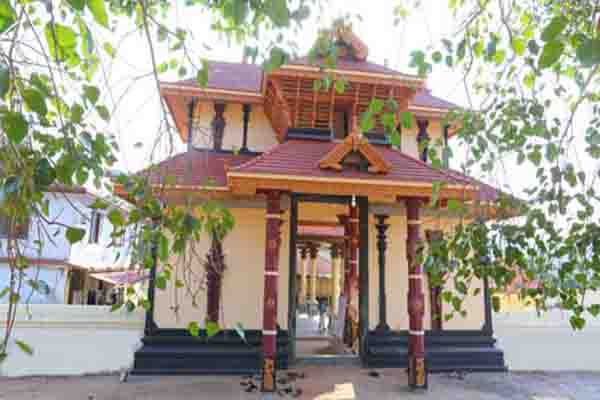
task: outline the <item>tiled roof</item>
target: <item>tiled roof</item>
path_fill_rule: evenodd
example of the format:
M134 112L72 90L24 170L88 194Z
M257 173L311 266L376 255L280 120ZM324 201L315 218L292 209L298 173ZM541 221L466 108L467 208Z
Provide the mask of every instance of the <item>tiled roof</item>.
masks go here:
M171 184L191 186L205 186L209 185L222 186L226 186L227 182L225 170L226 165L232 167L237 166L255 157L257 154L251 154L241 153L237 155L229 152L218 152L198 150L180 153L160 163L150 171L150 182L153 184L160 184L165 182ZM175 182L167 182L167 176L174 176Z
M354 71L391 75L409 75L385 66L367 61L362 61L347 57L340 57L336 62L335 70ZM302 57L291 61L287 64L292 65L317 66L323 65L324 61L321 59L315 59L313 63L308 57Z
M431 90L427 89L422 89L416 93L411 105L419 107L435 108L440 109L456 109L461 107L453 103L432 95Z
M424 163L405 154L382 146L376 147L392 165L392 171L386 175L377 175L364 172L352 171L337 172L329 170L323 170L318 167L318 162L322 156L328 152L334 144L305 140L292 140L276 146L262 155L243 153L218 152L199 150L181 153L159 163L150 173L150 182L154 184L166 183L187 186L207 186L214 185L220 187L227 186L226 169L245 172L294 175L375 179L430 183L438 180L456 184L468 184L480 187L480 201L494 202L499 199L502 192L490 185L453 170L437 170ZM321 227L301 227L305 235L317 234L331 236L343 235L343 229L338 232L337 228ZM173 177L175 182L167 181L167 176Z
M261 66L253 64L243 63L235 63L216 61L211 61L207 64L209 65L207 88L216 89L260 93L262 84L263 72ZM178 82L178 84L196 87L198 84L196 79L190 79Z
M210 61L208 77L207 88L214 89L257 93L261 92L263 76L263 70L261 66L254 64L225 62L217 61ZM339 59L336 68L342 70L368 72L380 74L399 75L407 75L393 69L367 61L358 61L351 59ZM424 89L417 93L411 104L415 106L422 107L445 109L459 108L456 104L447 101L438 97L432 95L430 90ZM183 86L198 87L196 79L187 79L176 83ZM303 57L288 63L291 65L310 65L308 57Z
M423 162L398 151L385 146L375 146L380 153L391 166L390 172L384 175L352 170L335 171L321 169L318 163L337 143L306 140L290 140L272 148L267 152L243 164L231 169L231 171L249 173L302 176L307 177L321 177L378 180L385 182L395 181L402 182L423 183L444 182L451 184L467 185L472 184L472 180L465 178L436 169Z

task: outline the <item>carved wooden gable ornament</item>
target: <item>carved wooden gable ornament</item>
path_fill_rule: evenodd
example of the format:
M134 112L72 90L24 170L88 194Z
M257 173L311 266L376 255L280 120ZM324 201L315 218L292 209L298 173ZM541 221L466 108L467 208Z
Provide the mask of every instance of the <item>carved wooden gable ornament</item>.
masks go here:
M319 161L319 167L323 169L332 169L338 171L342 171L346 165L352 163L357 157L363 159L368 163L368 167L367 172L375 174L385 174L389 172L391 168L390 164L382 156L368 141L368 139L361 134L356 124L353 131L343 142L338 144Z

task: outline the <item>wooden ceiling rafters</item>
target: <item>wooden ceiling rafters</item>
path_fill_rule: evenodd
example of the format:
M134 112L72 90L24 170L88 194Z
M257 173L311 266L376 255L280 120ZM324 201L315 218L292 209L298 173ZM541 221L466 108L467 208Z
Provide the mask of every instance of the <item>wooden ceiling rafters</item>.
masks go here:
M318 129L322 130L333 129L336 107L342 105L350 108L352 114L349 120L360 119L361 114L367 111L372 100L377 99L384 101L394 99L399 106L398 113L407 109L409 100L415 93L416 89L381 80L365 82L361 80L357 81L342 75L335 75L330 77L332 82L339 78L343 78L347 82L344 92L338 92L332 83L328 89L315 90L316 78L310 74L283 74L279 70L267 77L267 89L265 95L266 111L278 135L280 142L285 139L284 129L291 127L302 129ZM285 124L275 120L279 119L276 107L285 104L286 120L290 122ZM384 126L377 117L374 132L384 132ZM277 98L270 99L270 95ZM317 79L323 79L322 75Z

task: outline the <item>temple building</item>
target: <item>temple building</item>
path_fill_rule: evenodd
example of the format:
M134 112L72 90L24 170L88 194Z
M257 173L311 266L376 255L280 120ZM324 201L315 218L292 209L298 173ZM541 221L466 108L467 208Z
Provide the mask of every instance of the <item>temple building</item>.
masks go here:
M492 207L501 194L495 188L451 170L432 167L427 159L427 144L437 141L448 146L454 129L443 122L455 105L432 95L424 78L403 73L368 61L368 47L350 31L342 29L334 33L341 50L335 68L324 69L308 58L297 59L269 72L249 63L210 62L207 87L199 87L195 79L161 84L161 94L187 150L162 162L151 171L150 182L161 189L163 200L173 205L215 199L223 203L235 217L235 227L222 241L226 270L216 279L208 278L208 289L193 297L173 284L160 291L150 279L150 306L142 347L136 352L133 374L230 374L263 373L263 391L274 391L276 370L290 368L304 356L300 325L317 319L323 308L327 311L326 336L331 354L355 357L362 366L372 368L408 368L411 387L426 387L428 373L451 371L505 371L504 353L495 345L488 282L476 281L465 303L467 313L445 321L440 287L431 287L417 253L421 244L440 234L449 234L462 221L444 210L449 200ZM392 145L380 121L368 132L361 132L358 121L373 99L394 100L398 107L395 111L401 135L401 145ZM346 82L344 91L318 85L324 73ZM208 339L202 321L217 319L222 332ZM204 234L194 250L203 255L209 251L211 237ZM400 114L408 110L415 117L411 128L400 127ZM191 337L188 327L191 321L200 321L200 337ZM185 271L196 268L200 277L204 268L200 259ZM435 190L438 201L434 210L429 206ZM482 216L473 207L470 222ZM218 290L211 290L211 282L217 282ZM244 328L244 339L235 331Z

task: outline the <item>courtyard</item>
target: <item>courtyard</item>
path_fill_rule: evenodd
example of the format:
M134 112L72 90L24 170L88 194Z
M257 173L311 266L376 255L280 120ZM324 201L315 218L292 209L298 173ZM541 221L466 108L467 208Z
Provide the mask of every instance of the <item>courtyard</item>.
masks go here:
M277 394L267 398L282 399L291 398L324 400L367 399L472 400L593 400L600 399L600 373L548 373L542 372L494 374L475 374L460 376L444 374L431 376L429 391L421 393L412 393L407 389L406 376L403 370L391 369L379 371L371 371L354 367L308 366L294 371L300 376L291 383L293 392ZM118 375L97 375L99 376L65 377L0 378L0 400L130 400L245 399L262 399L262 395L246 379L238 377L130 377L126 383L120 383Z

